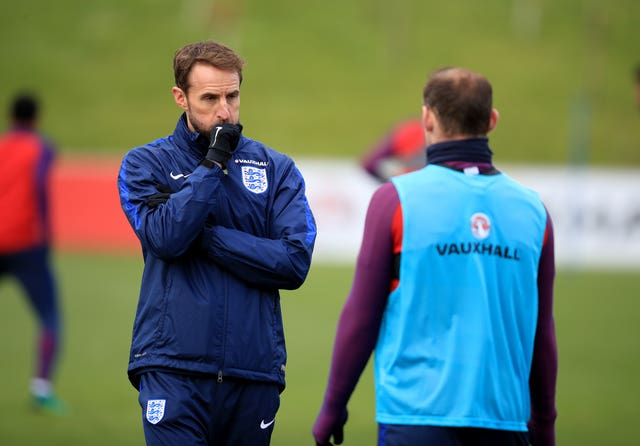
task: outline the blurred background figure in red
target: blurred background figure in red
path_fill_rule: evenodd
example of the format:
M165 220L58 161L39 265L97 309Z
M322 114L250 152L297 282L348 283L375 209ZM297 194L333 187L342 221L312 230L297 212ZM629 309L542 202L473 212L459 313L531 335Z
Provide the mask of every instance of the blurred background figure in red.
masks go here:
M426 165L426 148L424 131L420 118L410 118L397 123L365 156L362 160L362 165L367 172L383 183L394 176L420 169Z
M9 129L0 136L0 231L0 278L11 276L17 281L24 291L37 318L39 332L37 338L35 367L30 388L33 406L38 410L59 415L65 412L64 404L54 394L52 380L59 352L60 340L60 315L56 282L50 259L51 239L49 216L49 179L54 153L53 145L38 132L39 100L31 94L19 94L11 102L9 112Z

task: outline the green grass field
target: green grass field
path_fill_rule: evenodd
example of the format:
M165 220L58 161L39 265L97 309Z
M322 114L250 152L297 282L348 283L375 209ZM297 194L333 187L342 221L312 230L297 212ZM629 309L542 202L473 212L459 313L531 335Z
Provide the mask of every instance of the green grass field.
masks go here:
M398 0L392 4L381 0L329 0L305 2L290 0L123 0L86 2L82 0L26 0L4 4L0 17L0 108L18 88L37 90L45 101L43 129L57 141L63 154L121 155L131 148L172 132L179 112L171 97L173 51L187 42L212 38L233 46L247 61L242 92L242 117L245 133L295 157L326 156L358 157L398 119L419 113L421 89L429 72L442 65L458 65L482 72L493 82L501 121L491 139L497 162L640 166L640 112L634 102L632 69L640 60L637 49L640 3L636 0L518 0L450 1ZM0 287L0 446L61 445L123 446L144 444L135 392L126 379L129 342L142 266L138 257L59 253L56 259L66 322L64 352L59 372L59 392L72 408L69 417L57 419L32 414L26 397L33 357L34 321L16 285L3 279ZM558 444L588 446L636 444L640 388L640 272L559 271L556 290L556 318L560 354ZM273 439L274 446L312 445L310 430L322 398L337 318L351 281L352 268L315 265L303 289L282 294L289 355L288 380ZM371 373L368 369L352 400L346 434L347 445L372 445L376 437Z
M131 326L137 301L141 264L137 257L59 253L56 258L66 319L64 352L58 377L60 395L70 404L71 414L63 419L33 414L28 406L27 389L32 363L34 321L20 291L13 282L4 279L0 284L0 423L0 444L10 446L50 445L71 446L79 445L110 446L143 445L137 394L127 381L126 372ZM555 309L559 349L558 417L557 428L558 444L588 446L633 444L636 435L635 424L640 412L636 397L640 394L640 330L637 323L640 312L640 272L584 272L559 270L557 277ZM276 446L298 446L311 443L310 430L322 399L337 318L351 281L352 267L314 265L305 285L299 291L283 293L283 307L289 355L287 388L283 395L272 444ZM374 445L376 434L371 372L368 368L352 400L346 434L347 445Z
M212 38L233 46L246 60L241 113L246 134L295 156L359 156L399 119L420 113L422 87L429 72L441 66L460 65L486 74L495 86L495 106L501 111L501 120L491 139L495 153L502 162L561 163L583 161L593 164L640 166L640 112L634 102L632 70L640 61L637 49L640 3L636 0L557 0L553 1L533 0L397 0L392 4L382 0L329 0L301 2L294 0L123 0L87 2L83 0L26 0L4 4L0 18L0 107L16 89L29 88L40 91L45 101L44 127L59 143L64 153L97 152L120 155L129 149L172 132L179 112L171 97L173 52L185 43Z

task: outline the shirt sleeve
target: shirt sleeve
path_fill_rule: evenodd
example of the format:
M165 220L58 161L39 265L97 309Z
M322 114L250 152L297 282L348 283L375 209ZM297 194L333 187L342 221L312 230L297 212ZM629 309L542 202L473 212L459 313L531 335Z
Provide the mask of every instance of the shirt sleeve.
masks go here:
M394 214L399 205L399 200L395 187L388 181L376 190L370 202L365 220L363 238L357 261L352 287L341 313L338 323L327 387L322 407L313 429L314 436L319 443L325 443L339 423L343 422L347 404L376 344L380 325L387 301L390 285L393 275L393 248L392 225Z
M316 236L316 225L305 194L305 186L302 175L296 167L292 165L281 184L286 185L279 188L275 196L273 218L269 221L271 238L259 237L240 230L219 226L205 227L202 239L202 245L209 258L244 281L255 286L283 289L295 289L301 286L305 279L309 270Z
M555 273L553 224L547 212L547 223L544 241L539 265L538 278L539 305L537 327L530 378L529 382L531 402L531 418L529 422L529 428L532 446L555 446L555 421L557 414L555 405L557 372L558 366L555 327L553 316L553 288Z
M147 149L139 148L131 151L124 158L118 175L118 185L122 209L140 241L143 250L151 252L156 256L163 259L177 258L186 252L201 233L210 209L216 205L212 192L220 185L220 180L224 173L219 169L208 169L201 166L196 168L179 190L171 194L171 198L162 206L153 208L148 205L148 198L158 192L158 184L163 183L163 176L159 170L160 163Z
M393 156L393 144L392 133L384 137L370 152L365 155L361 162L362 166L367 172L378 180L383 182L387 179L381 171L380 167L383 162Z

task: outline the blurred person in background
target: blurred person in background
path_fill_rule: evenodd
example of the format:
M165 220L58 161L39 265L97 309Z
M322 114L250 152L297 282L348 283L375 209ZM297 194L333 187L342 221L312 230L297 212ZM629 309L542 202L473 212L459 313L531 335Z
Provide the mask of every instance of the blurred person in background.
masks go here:
M365 171L380 182L385 182L394 176L414 171L424 167L426 163L426 146L423 126L419 118L402 120L394 126L363 158L361 164Z
M140 241L145 262L133 332L128 372L131 383L138 389L145 438L148 445L212 445L256 446L269 445L285 383L286 353L279 290L300 288L309 270L316 233L315 221L306 198L304 180L292 159L242 134L243 128L239 120L243 60L230 48L210 40L184 46L175 53L173 99L183 112L172 135L128 151L122 162L118 183L122 208Z
M434 71L423 90L422 122L427 142L427 167L395 178L379 187L370 201L352 287L339 319L326 392L312 432L317 445L342 444L348 414L347 404L373 350L379 445L490 446L555 445L555 391L557 371L557 351L552 307L555 269L552 221L537 193L522 186L494 167L487 135L497 125L498 113L492 106L492 88L487 78L462 68L447 68Z
M38 320L37 354L34 374L30 387L33 405L38 410L62 415L65 411L64 403L55 395L52 382L60 349L61 321L56 282L50 258L51 243L49 207L49 179L54 153L53 145L38 132L39 104L37 98L30 94L19 94L12 101L9 112L10 128L0 136L0 230L0 277L12 276L20 283Z

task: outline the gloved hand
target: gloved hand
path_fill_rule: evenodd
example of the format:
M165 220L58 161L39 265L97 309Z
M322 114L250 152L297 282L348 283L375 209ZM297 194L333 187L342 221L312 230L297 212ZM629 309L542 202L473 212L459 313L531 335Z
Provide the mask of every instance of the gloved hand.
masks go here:
M170 196L172 191L168 186L158 183L157 182L156 188L159 192L152 195L147 199L146 203L149 207L154 208L158 207L158 206L167 202Z
M243 127L240 123L236 124L225 123L214 127L211 131L209 149L204 159L217 164L226 170L227 164L238 144Z
M342 414L337 417L333 416L333 414L327 414L322 411L315 423L313 430L313 435L316 442L316 446L330 446L343 444L344 438L344 425L346 424L348 417L348 410L345 408ZM333 439L334 443L331 443L331 436Z

